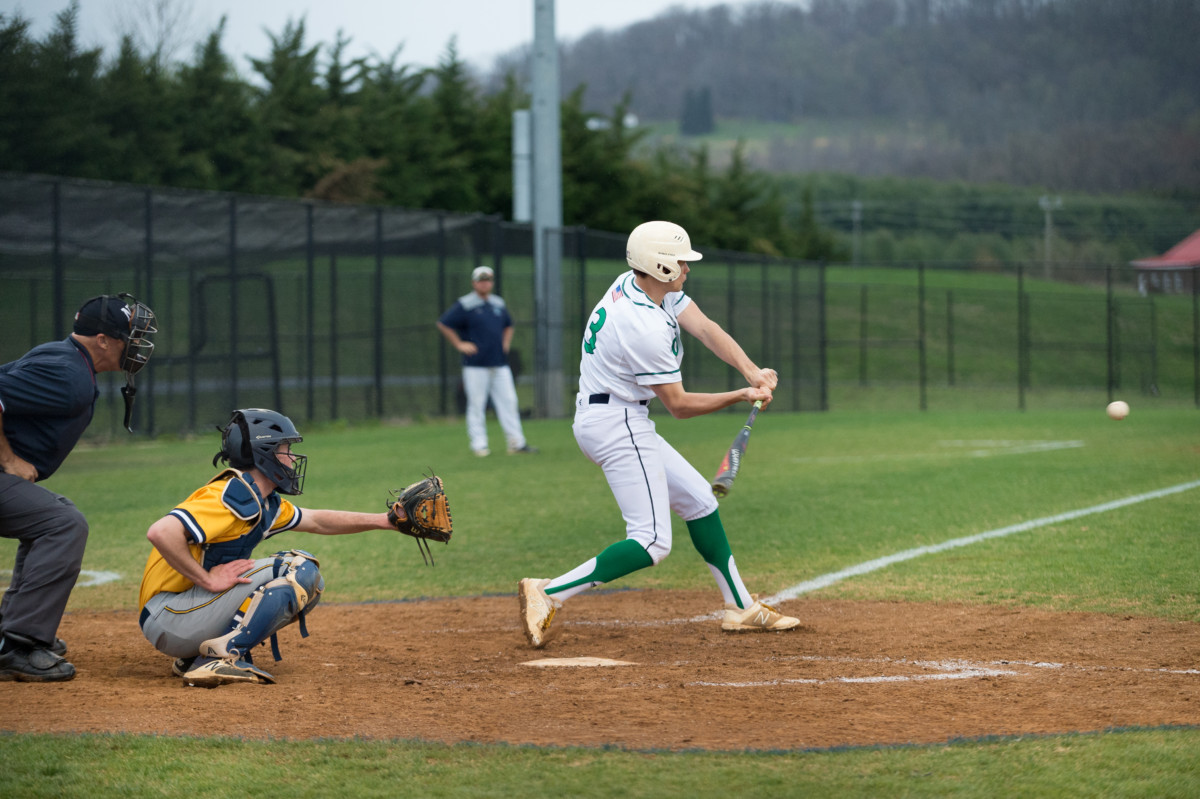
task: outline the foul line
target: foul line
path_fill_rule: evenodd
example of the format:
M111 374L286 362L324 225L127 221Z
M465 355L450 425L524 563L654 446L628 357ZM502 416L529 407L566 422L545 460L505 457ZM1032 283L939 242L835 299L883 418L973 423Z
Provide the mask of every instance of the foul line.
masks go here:
M1183 492L1200 486L1200 479L1167 488L1121 499L1082 509L1066 512L932 545L914 548L862 563L797 584L763 600L770 604L795 598L806 593L828 587L848 578L869 573L897 563L990 539L1004 537L1012 534L1113 510L1142 502Z

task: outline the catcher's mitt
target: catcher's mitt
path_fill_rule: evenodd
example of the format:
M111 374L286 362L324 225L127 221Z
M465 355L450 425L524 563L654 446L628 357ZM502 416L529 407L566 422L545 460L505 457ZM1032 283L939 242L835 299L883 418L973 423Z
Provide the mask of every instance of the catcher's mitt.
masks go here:
M452 534L452 520L442 480L431 472L429 476L401 490L392 490L388 502L388 521L400 532L415 538L423 558L428 565L434 561L428 545L429 540L448 543Z

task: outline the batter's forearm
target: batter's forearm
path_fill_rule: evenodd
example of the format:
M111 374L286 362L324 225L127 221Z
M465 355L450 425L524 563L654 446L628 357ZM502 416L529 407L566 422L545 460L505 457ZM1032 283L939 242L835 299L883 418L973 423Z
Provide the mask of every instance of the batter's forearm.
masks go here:
M748 393L752 389L740 389L735 391L716 393L704 393L676 392L669 396L658 395L664 405L674 418L681 419L691 418L718 411L744 401L753 401Z

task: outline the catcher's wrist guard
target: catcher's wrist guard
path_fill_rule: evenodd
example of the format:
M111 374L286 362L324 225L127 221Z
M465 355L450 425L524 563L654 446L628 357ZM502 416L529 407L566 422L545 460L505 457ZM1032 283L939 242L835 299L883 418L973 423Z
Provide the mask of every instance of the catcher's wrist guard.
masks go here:
M452 520L442 480L431 472L427 477L401 490L392 490L386 503L388 511L387 516L389 523L398 531L415 539L426 565L433 563L433 557L428 544L430 540L448 543L452 534Z

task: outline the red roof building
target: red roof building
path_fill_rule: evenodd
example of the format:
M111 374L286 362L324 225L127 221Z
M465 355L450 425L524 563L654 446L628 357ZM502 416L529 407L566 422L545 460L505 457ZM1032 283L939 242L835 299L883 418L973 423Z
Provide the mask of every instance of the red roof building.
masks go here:
M1131 265L1138 271L1138 292L1144 295L1151 291L1165 293L1188 293L1192 291L1196 271L1200 266L1200 231L1199 229L1160 256L1132 261Z

